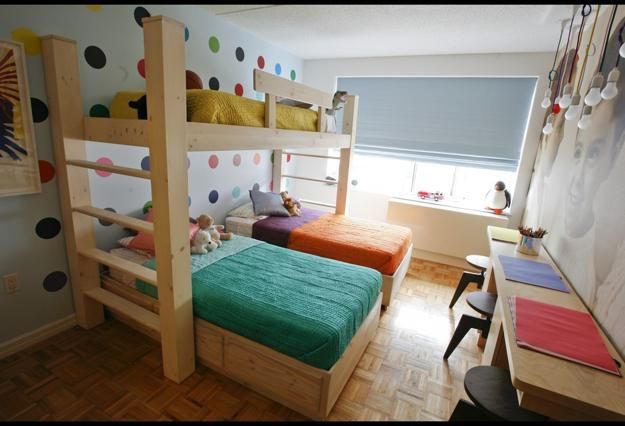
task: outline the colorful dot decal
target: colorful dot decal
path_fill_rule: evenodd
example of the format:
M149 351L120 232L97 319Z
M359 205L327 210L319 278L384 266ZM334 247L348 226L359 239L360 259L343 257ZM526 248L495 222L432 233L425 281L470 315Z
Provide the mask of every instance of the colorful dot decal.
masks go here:
M209 88L212 90L219 90L220 84L219 85L219 80L215 77L211 77L209 80Z
M276 75L280 75L282 71L282 68L280 64L278 63L276 63L275 68L275 73Z
M49 112L47 106L44 102L39 99L35 98L31 98L31 107L33 120L35 123L39 123L45 121L48 117Z
M257 60L257 64L260 69L264 69L265 65L265 60L263 56L258 56Z
M93 45L87 47L84 52L85 59L90 66L96 69L102 69L106 64L106 56L102 50L98 47Z
M241 155L239 154L235 154L233 157L233 163L235 167L238 167L241 163Z
M100 104L94 104L90 109L89 113L90 117L102 117L106 118L110 117L110 113L108 108L104 105Z
M239 83L238 82L235 86L234 90L236 95L238 96L242 96L244 91L243 88L243 86Z
M236 199L237 198L239 198L240 194L240 188L237 186L235 186L232 191L232 197Z
M239 47L237 47L235 51L235 55L237 60L240 62L244 61L245 55L243 48Z
M35 230L37 236L43 239L50 239L58 235L61 229L61 225L59 221L55 218L51 217L46 218L42 219L37 223Z
M96 160L97 163L108 165L112 165L114 164L112 160L110 158L106 157L101 157ZM103 177L107 177L111 176L111 172L99 170L95 170L95 172L98 176Z
M291 70L290 75L290 79L294 81L295 79L296 81L296 74L295 70Z
M143 213L146 214L148 213L149 209L151 209L153 207L152 202L151 200L145 203L142 209Z
M219 196L218 192L216 190L212 190L209 194L209 198L208 196L209 201L211 204L215 204L218 200Z
M150 161L149 156L146 156L142 159L141 164L141 169L149 171L150 169Z
M185 27L185 42L188 41L189 37L190 37L190 33L188 27Z
M291 160L291 154L287 154L287 162L288 164Z
M261 160L261 155L259 153L255 153L257 154L254 154L253 161L255 165L259 165Z
M46 276L43 282L43 286L46 291L51 292L55 292L60 290L66 285L67 281L67 276L64 272L60 271L54 271Z
M270 157L270 160L271 164L274 164L274 160L275 158L273 150Z
M209 46L210 50L214 53L216 53L218 52L220 48L220 44L218 38L214 36L211 36L209 39Z
M192 200L191 196L188 196L188 206L191 206Z
M145 61L143 58L138 61L137 66L138 73L142 76L141 77L145 78Z
M102 219L98 219L98 222L103 226L110 226L114 223L113 222L109 222ZM116 213L117 213L115 209L108 207L103 209L109 211L111 212Z
M134 11L134 18L137 24L141 27L143 27L143 24L142 19L145 17L149 17L151 16L149 12L143 7L136 7Z
M24 27L20 27L11 32L12 40L20 42L24 44L25 50L27 55L36 55L41 53L41 45L39 37L36 33L29 28Z
M102 5L86 5L87 9L93 12L100 12L102 9Z
M203 88L203 84L201 79L199 75L196 73L190 70L186 70L185 72L186 82L186 88L187 90L192 89L201 89Z
M217 168L219 161L218 156L213 154L213 155L210 156L208 161L209 167L213 169Z
M39 165L40 179L41 183L45 183L49 182L54 178L55 174L55 169L53 165L49 162L44 160L39 160Z

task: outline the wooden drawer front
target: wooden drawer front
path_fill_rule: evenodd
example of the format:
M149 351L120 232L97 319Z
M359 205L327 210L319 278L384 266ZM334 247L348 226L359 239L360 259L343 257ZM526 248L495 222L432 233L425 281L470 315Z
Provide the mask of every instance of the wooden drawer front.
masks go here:
M226 342L226 362L225 369L230 374L246 384L255 384L277 399L291 406L300 407L308 411L312 410L317 411L320 404L322 382L321 378L315 378L295 370L262 354L255 349L232 342Z
M195 320L195 334L196 338L195 342L196 346L196 353L199 359L222 369L223 366L223 336L210 329L210 328L203 324L203 320Z

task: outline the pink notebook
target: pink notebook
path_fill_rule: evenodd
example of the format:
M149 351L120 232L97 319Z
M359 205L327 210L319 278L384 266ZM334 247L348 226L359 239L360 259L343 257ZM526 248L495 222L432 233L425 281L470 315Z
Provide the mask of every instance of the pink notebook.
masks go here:
M590 314L536 301L521 297L509 297L509 301L515 330L517 345L595 368L615 375L622 376L615 361L609 353L601 335Z

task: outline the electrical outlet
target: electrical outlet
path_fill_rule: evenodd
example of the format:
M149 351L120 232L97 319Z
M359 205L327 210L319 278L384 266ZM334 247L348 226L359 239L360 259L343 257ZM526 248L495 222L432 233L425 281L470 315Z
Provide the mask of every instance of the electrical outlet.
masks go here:
M14 273L6 275L3 277L5 292L8 294L12 294L18 291L20 286L18 274L17 273Z

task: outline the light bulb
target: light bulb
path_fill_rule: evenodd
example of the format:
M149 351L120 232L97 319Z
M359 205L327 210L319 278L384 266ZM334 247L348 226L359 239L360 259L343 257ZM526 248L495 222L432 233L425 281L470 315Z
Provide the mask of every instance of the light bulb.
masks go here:
M624 58L625 58L625 43L621 45L619 51L619 55Z
M541 103L541 107L545 109L549 107L551 104L550 98L551 96L551 89L549 88L547 88L545 92L545 95L543 100Z
M572 99L572 85L568 82L563 89L563 94L560 100L559 104L561 108L567 108L571 105Z
M601 93L600 91L603 84L604 79L601 73L597 73L593 78L591 84L591 88L590 90L584 99L585 104L588 106L595 106L599 104L601 100Z
M579 113L581 107L580 105L581 97L579 93L575 93L575 94L572 98L571 104L568 109L565 115L565 119L570 121L577 117Z
M609 73L606 87L601 91L601 97L606 100L610 100L614 98L618 94L618 90L616 84L617 80L619 79L620 73L615 66Z
M578 123L578 128L582 129L583 130L587 129L591 126L592 122L591 118L592 108L591 106L585 106L583 110L583 113L581 118L579 122Z
M553 123L555 115L552 112L548 117L546 121L546 123L542 130L543 134L548 135L552 133L554 128Z

